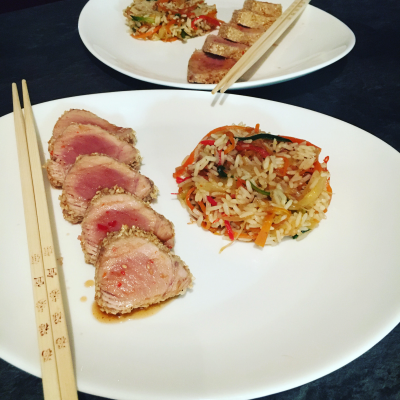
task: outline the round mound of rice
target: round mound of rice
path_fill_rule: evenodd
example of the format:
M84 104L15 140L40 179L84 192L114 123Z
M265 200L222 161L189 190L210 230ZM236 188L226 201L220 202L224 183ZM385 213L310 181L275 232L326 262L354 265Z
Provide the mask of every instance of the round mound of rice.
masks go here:
M215 234L222 235L232 240L253 241L260 246L278 244L284 237L289 236L298 239L303 238L325 218L331 199L330 175L327 169L328 156L321 164L318 159L321 149L305 140L271 135L260 131L258 124L254 129L240 124L217 128L207 134L190 154L176 170L174 175L179 187L178 198L196 223Z
M202 0L134 0L132 4L125 9L123 13L127 20L127 24L133 32L131 36L137 39L158 41L159 40L168 42L170 41L181 40L185 41L190 38L205 35L217 27L220 23L216 18L217 10L215 5L209 6Z

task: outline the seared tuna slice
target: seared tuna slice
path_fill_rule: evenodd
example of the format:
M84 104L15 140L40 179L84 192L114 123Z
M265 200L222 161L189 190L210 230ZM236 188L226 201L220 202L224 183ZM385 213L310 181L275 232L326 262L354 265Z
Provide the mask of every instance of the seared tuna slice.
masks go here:
M136 139L135 136L135 132L130 128L124 128L118 127L90 112L85 110L72 109L65 112L58 120L53 129L53 137L55 138L61 134L71 123L85 124L94 125L98 126L121 139L130 143L135 143Z
M82 221L82 233L80 237L81 245L87 263L95 264L101 243L106 236L108 232L119 231L123 225L130 227L135 226L145 231L154 233L158 238L162 242L169 248L174 247L175 236L173 224L163 216L154 211L149 205L145 203L136 196L126 192L120 188L116 187L112 189L104 189L98 192L91 202L86 212Z
M192 55L189 61L188 68L188 75L187 77L189 82L197 83L210 84L218 83L232 67L236 62L235 60L207 54L200 50L196 50Z
M269 28L276 19L275 17L267 17L253 12L249 10L236 10L233 12L231 22L247 27L252 28L257 28L267 30L265 29Z
M118 232L110 233L102 244L96 264L95 281L95 299L100 309L108 313L115 314L127 313L137 308L145 308L149 306L186 292L187 288L191 287L193 278L187 265L158 240L155 235L133 227L129 229L125 226Z
M127 165L104 155L92 154L94 155L87 155L79 156L73 166L69 169L64 182L62 195L60 197L60 204L63 210L63 214L65 219L73 223L77 223L82 221L84 214L91 200L95 195L97 191L106 188L112 188L117 185L130 193L134 194L144 201L149 201L156 197L158 191L154 184L150 179L131 168Z
M96 153L108 155L119 161L130 165L135 169L139 169L140 165L140 155L138 150L131 144L121 140L98 126L77 124L73 123L66 128L61 135L52 138L49 142L49 151L51 158L46 165L49 179L53 187L62 187L67 171L79 155Z
M236 60L240 59L247 50L249 46L239 43L235 43L218 36L209 34L206 39L202 49L205 52L220 56L227 58L231 58Z
M225 23L221 24L218 34L220 36L231 41L244 44L250 46L254 44L260 37L265 31L264 29L257 29L244 27L240 25L230 22L232 23Z
M275 18L279 17L282 13L282 6L281 4L277 4L252 0L246 0L243 5L243 9L249 10L255 13L270 17L275 17Z

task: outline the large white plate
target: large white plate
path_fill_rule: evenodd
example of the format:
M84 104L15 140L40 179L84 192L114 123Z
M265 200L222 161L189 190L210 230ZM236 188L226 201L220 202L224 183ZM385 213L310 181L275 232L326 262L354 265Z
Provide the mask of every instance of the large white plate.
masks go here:
M174 87L207 90L211 90L215 85L192 84L187 82L187 67L189 59L195 49L201 49L205 39L201 37L188 40L186 44L179 42L167 43L135 40L131 38L122 11L133 1L129 0L90 0L85 6L80 16L78 26L82 41L93 55L108 66L131 77L148 82ZM325 12L309 5L301 16L287 33L279 41L279 45L273 48L242 77L242 81L234 84L232 89L241 89L269 85L299 77L329 65L343 57L353 48L355 41L354 33L336 18ZM228 22L231 18L233 10L242 8L244 0L216 0L207 3L217 5L218 18ZM291 0L281 0L284 8L290 6Z
M53 101L33 107L46 158L48 141L57 118L66 110L72 108L88 109L116 124L133 127L137 132L139 148L143 157L142 173L153 179L161 191L154 208L174 222L176 229L176 253L187 262L196 278L193 290L170 303L158 313L148 318L116 324L102 324L93 317L91 311L94 289L83 284L94 276L94 267L85 264L78 239L80 228L64 221L58 203L59 191L47 187L55 228L57 246L64 261L62 270L78 386L81 391L119 399L248 399L286 390L328 374L362 354L385 336L400 320L400 232L400 216L396 199L400 198L400 153L367 132L338 120L307 110L269 101L233 95L213 96L206 92L157 90L93 95ZM236 243L221 254L218 249L227 242L189 223L189 216L172 194L177 188L171 174L204 134L216 127L242 121L251 126L260 123L262 129L277 134L304 138L322 147L322 159L328 154L334 196L325 221L303 241L286 240L278 246L260 249L248 243ZM12 114L0 118L2 141L0 148L1 225L0 280L0 356L20 368L36 375L40 375L30 280L29 263ZM81 296L88 296L89 302L80 302Z

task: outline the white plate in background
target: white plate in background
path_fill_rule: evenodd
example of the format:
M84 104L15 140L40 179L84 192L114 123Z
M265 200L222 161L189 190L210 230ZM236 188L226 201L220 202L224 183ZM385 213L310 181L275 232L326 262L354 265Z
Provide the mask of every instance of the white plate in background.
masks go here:
M82 10L78 24L79 34L84 44L93 55L108 66L122 73L137 79L157 84L180 88L203 90L212 90L216 85L204 84L187 83L187 67L189 59L195 49L201 49L205 40L204 36L191 39L184 43L178 41L170 43L136 40L131 37L122 12L133 1L129 0L90 0ZM355 37L352 31L343 23L329 14L308 4L305 11L284 36L278 41L279 45L273 48L245 74L241 81L234 84L231 89L241 89L264 86L281 82L305 75L329 65L343 57L354 47ZM244 0L215 0L207 3L217 5L218 19L230 21L233 10L242 8ZM290 5L291 0L282 0L283 10Z
M330 373L361 355L385 336L400 320L400 232L400 217L397 200L400 196L400 153L372 135L351 125L315 112L270 101L228 94L213 96L207 92L161 90L90 95L53 101L34 106L33 110L44 150L43 163L48 156L47 146L54 124L63 112L71 108L87 109L115 124L134 128L137 133L139 149L143 157L142 173L153 179L161 191L154 208L172 221L176 229L176 252L189 266L196 279L193 289L168 304L152 317L115 324L102 324L93 317L91 309L95 290L84 286L85 282L94 278L94 267L85 264L79 241L80 226L63 221L58 199L60 191L47 187L58 255L64 257L61 272L79 391L121 400L139 400L251 399L290 389ZM299 242L288 238L277 246L260 249L250 243L236 243L219 255L219 249L227 242L189 222L189 215L172 193L178 191L172 173L203 136L213 128L239 122L252 126L259 122L262 129L275 134L304 138L322 148L322 159L328 154L333 197L327 216L316 230ZM2 141L0 148L1 226L0 241L0 357L23 370L40 376L27 245L13 121L10 114L0 118ZM87 303L79 300L87 295Z

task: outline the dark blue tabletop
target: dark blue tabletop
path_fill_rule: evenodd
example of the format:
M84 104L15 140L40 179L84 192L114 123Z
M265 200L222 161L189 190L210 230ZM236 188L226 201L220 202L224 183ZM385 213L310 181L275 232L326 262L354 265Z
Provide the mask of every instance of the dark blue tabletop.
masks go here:
M346 57L323 69L298 79L276 85L234 92L243 95L272 100L302 107L334 117L366 130L400 151L400 68L400 31L398 19L400 15L400 3L394 0L372 1L352 1L338 0L331 2L313 0L312 4L338 18L353 30L356 37L356 46ZM0 13L0 116L12 112L11 83L27 79L32 101L36 104L52 100L87 94L131 90L158 89L162 87L130 78L111 69L92 56L80 40L77 27L78 17L87 0L62 0L47 4L51 0L41 0L39 6L33 1L25 1L27 8L19 10L14 4L14 11ZM265 397L269 400L381 400L400 400L400 324L393 331L366 353L349 364L323 378L288 391ZM0 359L0 400L43 399L41 380L24 372ZM97 396L79 393L80 400L101 400Z

